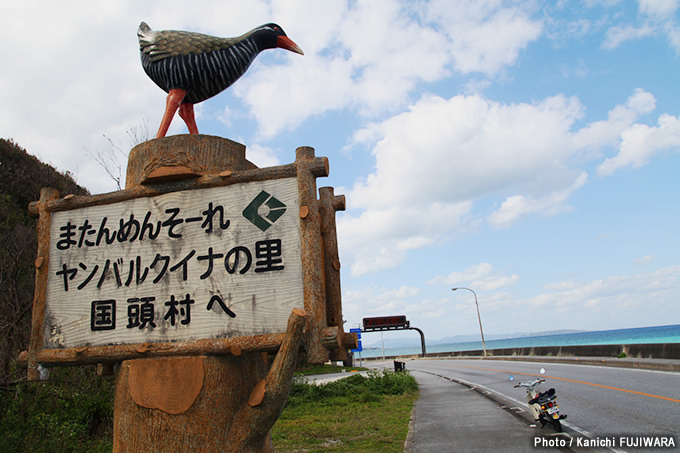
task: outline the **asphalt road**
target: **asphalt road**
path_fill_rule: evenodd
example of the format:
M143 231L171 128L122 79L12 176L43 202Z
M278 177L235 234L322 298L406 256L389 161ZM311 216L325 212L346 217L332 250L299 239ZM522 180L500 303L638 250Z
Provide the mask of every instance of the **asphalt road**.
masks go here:
M561 413L568 414L568 419L563 421L564 431L573 435L601 438L616 436L649 436L653 435L674 436L676 447L680 441L680 373L622 368L568 364L483 360L447 360L428 359L424 360L410 360L406 362L407 369L413 372L425 372L464 382L479 388L483 392L487 390L502 403L526 409L526 393L524 389L512 387L517 383L533 380L541 368L545 368L545 382L537 388L544 391L554 386L559 401ZM514 383L508 380L509 374L515 377Z

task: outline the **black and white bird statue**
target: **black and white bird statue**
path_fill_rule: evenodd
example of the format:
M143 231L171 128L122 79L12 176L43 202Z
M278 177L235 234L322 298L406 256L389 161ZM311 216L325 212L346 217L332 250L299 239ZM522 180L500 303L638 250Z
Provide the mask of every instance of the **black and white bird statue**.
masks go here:
M156 138L164 137L177 110L180 116L185 122L191 134L199 134L195 123L193 105L216 95L230 86L243 75L257 55L265 49L282 48L303 55L303 51L287 36L280 26L272 23L260 26L238 37L232 38L220 38L198 33L171 30L165 31L154 31L143 21L139 26L138 33L142 65L148 76L162 89L168 93L166 108Z

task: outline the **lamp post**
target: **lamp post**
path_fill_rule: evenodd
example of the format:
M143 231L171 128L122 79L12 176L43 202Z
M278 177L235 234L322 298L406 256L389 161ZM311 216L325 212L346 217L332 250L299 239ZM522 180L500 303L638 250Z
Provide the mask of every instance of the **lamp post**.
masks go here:
M472 292L475 298L475 302L477 310L478 317L481 335L483 347L483 356L485 357L487 356L484 337L483 332L482 326L477 297L476 293L472 289L465 287L455 287L457 288L452 288L452 291L455 291L459 289L464 289Z

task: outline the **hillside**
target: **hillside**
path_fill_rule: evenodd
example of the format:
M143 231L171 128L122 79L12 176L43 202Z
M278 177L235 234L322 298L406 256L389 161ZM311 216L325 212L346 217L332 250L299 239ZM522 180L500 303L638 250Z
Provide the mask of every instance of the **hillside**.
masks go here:
M44 163L10 140L0 139L0 382L6 382L18 376L10 376L10 363L21 350L27 349L30 332L32 299L34 286L34 264L37 245L35 227L37 221L28 215L28 204L39 199L41 187L55 187L62 196L68 194L88 194L87 190L77 185L70 175L61 173L51 166Z

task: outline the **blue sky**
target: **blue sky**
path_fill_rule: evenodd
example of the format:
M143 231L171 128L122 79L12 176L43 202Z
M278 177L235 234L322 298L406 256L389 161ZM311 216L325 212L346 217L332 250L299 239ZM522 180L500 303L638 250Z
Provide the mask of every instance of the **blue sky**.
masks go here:
M107 137L125 151L131 147L126 131L132 128L155 135L165 103L165 94L146 77L139 62L136 28L142 19L155 29L180 29L233 37L270 20L279 23L306 54L302 56L280 50L263 52L243 78L227 91L197 106L199 131L245 143L248 158L260 166L292 163L297 146L311 146L331 161L331 175L317 182L347 196L347 211L338 214L344 313L349 328L365 317L404 314L431 339L479 332L472 293L450 291L453 286L471 287L477 293L485 332L496 334L564 329L599 330L680 323L679 183L680 155L680 0L600 1L302 1L88 2L58 3L28 0L0 5L0 58L6 63L0 77L0 132L96 193L116 190L115 184L89 154L111 149ZM176 118L169 134L186 133L183 123Z

